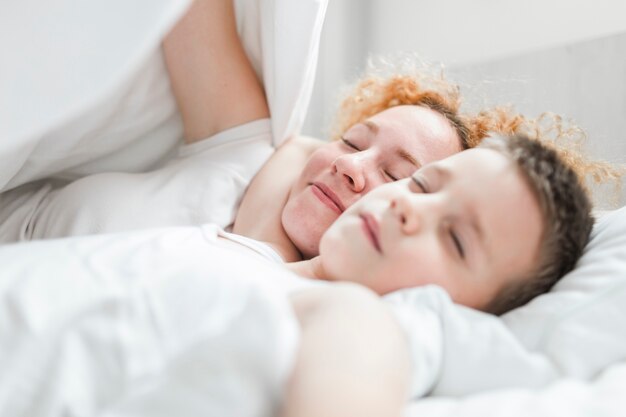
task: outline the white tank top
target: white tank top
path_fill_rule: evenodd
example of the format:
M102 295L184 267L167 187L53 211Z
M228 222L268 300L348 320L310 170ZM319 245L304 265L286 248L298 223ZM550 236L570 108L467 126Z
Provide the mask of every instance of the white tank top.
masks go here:
M234 222L235 215L244 192L252 178L274 151L269 119L262 119L229 129L207 139L181 147L178 156L161 168L146 173L131 173L113 172L90 175L59 188L45 182L25 185L0 195L0 242L6 242L117 232L158 227L200 225L213 222L226 229Z
M242 246L252 251L266 259L274 263L284 264L285 262L281 255L267 244L263 242L240 235L224 231L222 228L215 224L207 224L202 226L203 232L210 240L217 241L218 236L239 246Z

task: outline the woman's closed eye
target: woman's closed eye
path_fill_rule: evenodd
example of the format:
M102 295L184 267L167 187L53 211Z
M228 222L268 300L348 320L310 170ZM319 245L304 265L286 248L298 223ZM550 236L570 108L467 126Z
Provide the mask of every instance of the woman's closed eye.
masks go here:
M352 142L344 137L342 137L340 138L343 143L350 148L351 148L357 151L360 151L360 148L358 147Z
M385 170L384 172L385 176L391 180L392 181L398 181L400 178L396 176L395 176L388 171Z

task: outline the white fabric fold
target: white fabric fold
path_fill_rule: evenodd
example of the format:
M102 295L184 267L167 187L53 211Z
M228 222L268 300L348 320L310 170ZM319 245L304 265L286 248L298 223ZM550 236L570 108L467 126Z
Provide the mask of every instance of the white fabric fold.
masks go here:
M5 2L0 7L0 50L3 60L0 70L0 157L0 191L49 176L71 180L93 173L110 171L141 172L160 166L176 152L182 137L182 125L171 90L160 47L162 39L190 5L190 0L85 1L55 0L44 2L25 0L18 2ZM313 84L320 36L327 0L236 0L236 16L243 43L266 89L272 120L275 147L300 131L307 109Z

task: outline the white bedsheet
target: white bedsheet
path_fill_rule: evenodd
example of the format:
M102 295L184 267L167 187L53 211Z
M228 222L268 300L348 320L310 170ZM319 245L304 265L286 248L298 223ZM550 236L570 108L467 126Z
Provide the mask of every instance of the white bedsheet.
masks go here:
M269 416L280 395L296 351L299 329L285 294L306 283L268 260L247 257L242 260L237 252L215 246L204 229L188 227L0 246L0 329L0 415L13 417L94 416Z
M265 286L275 277L292 278L273 268L238 262L225 252L218 256L206 256L197 229L174 229L62 241L0 247L0 416L108 415L250 415L249 404L257 404L261 413L269 410L288 369L298 334L281 290ZM189 5L189 0L82 1L52 0L44 2L25 0L0 5L0 51L3 57L0 74L0 191L49 175L71 178L106 170L141 171L161 163L179 143L181 128L158 46L162 37ZM414 355L414 395L432 394L449 396L416 401L408 410L409 416L548 415L620 415L624 399L621 391L626 382L624 366L615 362L624 358L624 274L626 220L619 225L605 225L579 269L552 292L502 320L452 305L444 293L434 287L410 291L390 297L410 336ZM256 70L262 75L272 110L276 144L299 129L308 103L325 0L237 0L238 26ZM567 377L593 378L584 383Z
M297 323L285 299L288 292L313 284L262 258L241 260L239 253L215 247L202 227L184 227L55 240L0 246L0 329L0 415L37 417L74 415L137 416L265 416L273 410L292 365L298 339ZM621 416L626 371L623 364L615 361L596 378L586 381L567 378L576 370L563 368L545 351L530 351L500 319L452 304L441 288L430 286L399 293L386 297L408 334L414 356L413 394L433 393L435 397L414 399L406 411L407 416L507 415L518 416ZM606 353L596 349L596 353L606 358Z
M489 391L459 398L443 398L432 397L413 402L404 413L405 417L551 417L620 417L625 415L626 405L626 397L624 393L624 385L626 381L626 363L616 363L592 381L584 381L572 379L561 379L540 390L522 389L505 389Z

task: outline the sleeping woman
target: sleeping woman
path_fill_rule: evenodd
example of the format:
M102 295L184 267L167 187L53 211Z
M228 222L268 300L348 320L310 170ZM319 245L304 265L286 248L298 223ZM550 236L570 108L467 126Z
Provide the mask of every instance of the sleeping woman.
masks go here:
M367 103L355 99L365 91L360 88L342 113L342 140L329 142L300 137L289 140L273 153L268 109L263 90L244 52L236 31L231 0L196 1L163 42L163 51L173 90L183 121L185 142L176 158L157 170L144 173L103 173L89 176L59 188L47 181L28 184L0 195L0 242L10 242L168 226L213 223L241 234L274 244L286 261L299 260L317 255L320 236L340 213L372 189L382 184L407 177L418 167L465 149L478 140L462 121L458 111L460 101L457 89L442 80L411 77L393 77L378 85L366 82L377 91ZM237 213L244 191L262 166L261 171Z
M442 80L401 76L386 79L366 79L344 103L339 125L340 140L328 142L300 137L290 139L276 151L272 148L268 109L263 90L244 52L236 31L232 1L227 0L196 1L163 42L163 50L173 90L183 121L185 142L177 157L159 169L144 173L104 173L88 176L59 188L46 181L26 185L0 195L0 242L10 242L158 227L213 223L226 230L270 244L283 260L289 262L312 258L318 255L321 236L340 215L364 195L378 186L410 176L416 169L475 145L491 130L507 133L515 130L517 118L501 121L497 112L484 112L473 118L460 115L458 90Z
M476 149L456 153L481 137L463 123L454 106L446 108L444 95L414 86L415 95L403 101L392 95L379 106L365 108L339 141L326 144L308 139L293 139L278 150L257 176L242 205L232 233L225 232L248 181L272 153L267 108L261 87L250 68L236 36L231 1L198 1L164 42L165 56L185 127L186 143L179 158L159 170L143 174L104 173L81 179L61 189L46 192L30 210L4 211L1 215L5 221L0 228L7 241L118 231L148 227L218 223L208 228L216 245L224 245L247 256L262 256L276 262L305 260L287 265L300 275L326 281L351 281L368 288L332 284L293 295L293 303L303 331L300 351L283 406L283 416L401 415L410 367L404 339L377 297L398 289L430 284L442 286L455 302L500 315L548 289L575 264L588 239L592 223L589 200L576 173L551 148L522 136L496 136L482 142ZM222 203L226 197L228 209L216 216L213 204ZM368 345L367 355L354 355L355 349ZM367 321L368 325L352 330L355 320ZM20 222L14 213L29 214L28 220ZM208 64L218 60L220 69Z

